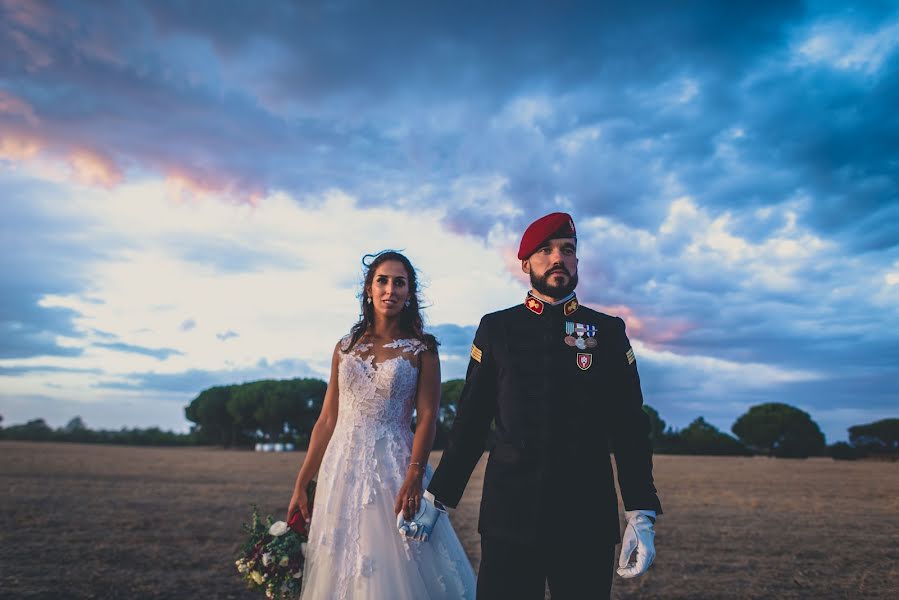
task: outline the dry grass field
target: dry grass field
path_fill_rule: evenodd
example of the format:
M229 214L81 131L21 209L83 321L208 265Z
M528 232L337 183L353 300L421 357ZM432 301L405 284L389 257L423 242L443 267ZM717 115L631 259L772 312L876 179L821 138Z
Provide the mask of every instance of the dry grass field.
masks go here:
M242 537L240 523L248 517L252 503L281 519L302 454L269 454L211 449L176 449L0 442L0 598L254 598L240 586L232 559ZM656 477L665 510L658 527L656 563L647 575L632 582L615 578L614 598L899 598L899 463L656 456ZM476 568L480 560L476 523L483 460L452 519Z

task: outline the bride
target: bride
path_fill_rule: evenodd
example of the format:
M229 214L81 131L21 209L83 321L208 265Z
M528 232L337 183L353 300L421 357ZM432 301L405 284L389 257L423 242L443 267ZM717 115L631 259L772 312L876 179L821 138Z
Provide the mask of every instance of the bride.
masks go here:
M409 520L420 507L422 493L433 472L427 461L434 440L440 395L440 369L436 338L423 332L415 271L406 256L390 250L369 257L361 298L362 315L349 334L340 340L333 353L330 378L321 414L313 429L307 454L298 474L288 509L287 520L298 510L310 525L301 599L474 599L475 575L448 519L439 520L427 544L404 537L395 529L399 512ZM314 506L309 504L305 489L318 474ZM414 436L410 428L413 410L418 414Z

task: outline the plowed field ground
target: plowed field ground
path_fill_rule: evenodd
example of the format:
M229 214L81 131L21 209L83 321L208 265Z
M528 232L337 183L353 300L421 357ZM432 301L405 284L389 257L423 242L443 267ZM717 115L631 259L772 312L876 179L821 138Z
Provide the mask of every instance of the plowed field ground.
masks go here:
M232 561L242 539L241 522L247 520L254 502L264 512L282 519L303 453L271 454L203 448L173 449L0 441L0 598L262 598L243 590ZM899 463L891 462L656 456L655 476L665 511L657 526L657 560L647 575L629 582L616 577L613 598L896 598L899 585ZM480 560L477 515L485 460L480 461L460 506L450 515L476 570Z

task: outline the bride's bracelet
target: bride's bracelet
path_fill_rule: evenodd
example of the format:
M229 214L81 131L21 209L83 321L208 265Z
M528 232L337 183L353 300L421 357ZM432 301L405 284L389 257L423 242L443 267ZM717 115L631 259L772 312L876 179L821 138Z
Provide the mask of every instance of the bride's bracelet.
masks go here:
M423 470L424 468L421 462L410 462L409 464L409 468L413 467L411 466L416 466L421 469Z

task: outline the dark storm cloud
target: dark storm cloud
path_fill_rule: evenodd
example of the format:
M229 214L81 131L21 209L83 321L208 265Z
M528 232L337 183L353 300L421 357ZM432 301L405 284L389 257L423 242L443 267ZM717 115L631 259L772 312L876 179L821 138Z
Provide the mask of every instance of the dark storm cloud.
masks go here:
M701 196L707 203L723 206L738 204L761 206L800 194L814 198L814 209L807 214L808 223L823 233L844 233L847 244L863 249L885 249L899 245L899 215L896 211L899 168L892 149L899 143L899 125L892 109L899 99L899 54L895 53L874 75L834 69L828 66L809 68L788 67L762 71L741 86L741 94L732 102L731 125L741 129L741 137L728 141L741 163L738 173L715 164L679 161L678 168L692 189L705 189ZM727 121L718 123L718 131L724 131Z
M336 185L354 189L364 201L383 201L425 184L444 186L462 174L506 172L519 202L538 207L560 183L545 171L546 151L513 131L503 132L495 118L519 95L545 94L554 102L569 96L579 99L542 126L550 139L584 123L607 123L614 147L654 132L633 109L659 82L695 68L726 70L730 78L744 72L757 53L782 42L784 26L801 14L795 4L766 9L749 3L711 4L693 12L662 3L624 8L583 3L562 8L538 3L512 10L500 4L462 6L342 4L269 3L251 9L243 3L137 4L116 10L85 3L64 12L38 3L20 5L7 2L0 44L11 59L1 71L13 97L29 109L4 115L3 129L63 155L85 148L103 157L113 173L138 166L188 178L198 186L246 197L277 186L302 193ZM635 169L614 167L619 161L598 160L600 175L585 184ZM742 28L723 35L718 25L738 18ZM582 191L575 200L586 207L594 197ZM600 187L614 200L621 192Z
M657 224L660 208L670 201L672 175L683 192L714 206L762 206L807 192L817 199L808 222L825 231L858 231L859 224L896 200L896 164L888 158L899 130L890 108L898 99L894 55L872 75L838 71L827 65L795 66L796 37L813 24L833 18L870 32L890 18L878 4L850 12L797 2L759 3L570 3L562 7L540 3L445 5L345 3L177 3L145 2L111 10L87 3L62 11L41 3L7 4L0 43L11 59L1 71L8 92L26 107L1 115L0 128L64 156L88 148L113 173L152 169L204 189L247 199L273 189L287 189L299 197L338 185L356 194L363 203L393 202L398 197L453 199L453 182L474 175L505 177L505 194L524 211L511 221L521 226L556 196L564 196L579 214L612 214L631 225ZM888 213L851 242L875 249L895 246L895 213ZM736 127L743 136L729 144L740 163L739 169L719 154L721 141ZM559 149L587 126L600 133L569 154ZM488 225L472 210L467 228L482 234ZM527 99L543 99L546 108L527 117ZM464 215L448 216L455 229L467 227Z

